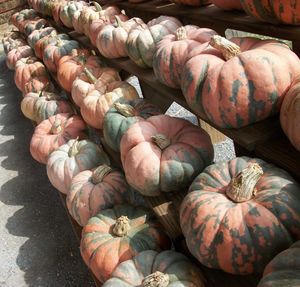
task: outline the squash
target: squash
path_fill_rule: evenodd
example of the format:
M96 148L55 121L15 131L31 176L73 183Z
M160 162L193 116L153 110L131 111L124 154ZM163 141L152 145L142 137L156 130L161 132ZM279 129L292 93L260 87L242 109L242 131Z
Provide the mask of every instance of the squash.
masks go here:
M159 81L168 86L174 88L180 88L181 78L185 62L189 59L191 52L196 55L196 49L200 53L208 44L212 36L217 35L216 31L206 28L202 28L192 25L187 25L177 29L176 32L165 36L158 42L156 51L153 58L153 69L156 77Z
M47 27L45 28L41 28L43 29L33 31L28 37L27 40L30 47L34 48L37 41L52 33L54 31L56 31L55 28L51 27Z
M165 36L169 34L174 33L182 25L180 21L173 17L165 16L161 16L148 22L147 26L143 25L140 25L135 28L131 29L127 39L126 46L128 55L139 67L145 68L152 67L153 63L153 57L156 50L156 46L159 41Z
M172 192L184 190L203 169L212 162L214 155L213 147L209 136L205 131L185 120L164 115L157 115L136 123L130 127L121 139L121 158L126 177L129 184L143 195L148 196L157 196L164 192Z
M42 29L50 25L47 20L40 18L38 19L27 21L25 21L23 25L22 23L22 27L21 29L28 37L33 31Z
M220 162L206 168L194 181L190 187L188 195L184 199L180 208L180 223L189 251L204 265L210 268L217 268L233 274L251 274L255 272L262 272L266 264L277 254L292 244L296 240L300 238L300 187L288 173L259 159L253 158L241 157L225 162Z
M240 0L211 0L212 3L216 6L224 10L231 10L235 9L239 10L243 10L242 5Z
M300 152L300 74L294 80L287 92L283 100L280 112L280 120L281 126L286 135L289 139L293 146Z
M23 94L25 95L29 93L38 93L42 91L44 91L53 92L55 89L48 75L44 76L39 76L32 78L30 78L28 82L25 85Z
M80 11L88 4L82 1L67 1L67 2L64 6L60 8L60 19L61 21L65 26L69 28L73 28L73 24L72 21L76 12L76 11Z
M72 98L76 105L79 107L82 105L83 100L91 91L96 90L100 91L101 93L105 93L108 87L113 83L117 81L121 81L118 71L112 68L93 69L89 68L89 69L85 67L82 73L77 77L73 83L71 92Z
M298 287L300 284L300 241L298 241L292 245L286 250L285 250L280 253L274 258L269 262L264 271L262 280L259 282L258 287L279 287L283 286L294 287Z
M80 172L85 170L89 170L103 164L109 165L110 161L108 157L104 151L103 151L102 147L88 140L83 140L79 141L76 139L74 140L70 140L65 144L61 146L55 151L50 154L47 163L47 174L50 181L52 185L62 193L67 194L69 191L72 179L76 175Z
M107 85L105 91L94 90L87 95L83 100L80 109L83 118L87 123L89 125L97 129L103 129L103 122L105 114L114 103L123 101L136 99L138 98L138 94L135 88L126 82L114 82Z
M34 56L33 50L32 50L30 46L27 45L26 47L25 45L17 48L13 49L7 54L6 61L7 67L12 70L14 70L17 61L23 58L26 58L30 56Z
M211 0L171 0L171 2L173 2L177 4L184 5L192 6L196 6L198 7L207 5L211 3Z
M68 3L68 1L64 0L58 0L57 4L56 2L55 4L52 11L52 15L53 19L57 25L62 26L63 26L63 24L60 18L60 14L62 10Z
M213 36L210 42L215 48L209 46L198 55L193 57L187 61L184 67L182 75L181 87L185 98L188 104L196 114L205 117L216 126L222 128L240 128L265 119L279 112L284 95L296 75L300 73L300 61L296 55L284 44L275 40L262 40L251 38L233 38L229 41L219 36ZM280 72L284 69L284 73Z
M135 123L141 120L149 118L149 117L161 114L160 108L148 103L142 99L137 99L135 100L123 103L115 103L112 108L109 109L104 118L103 129L103 133L105 141L110 148L116 152L120 152L120 148L121 138L130 127Z
M65 144L71 139L77 138L82 139L86 138L86 126L81 117L74 115L63 113L51 116L47 119L44 120L36 127L30 143L30 150L32 157L36 160L41 163L46 164L50 153L56 150L61 146ZM40 104L39 108L43 108Z
M20 32L16 31L12 31L8 32L5 32L2 39L2 43L4 50L5 54L7 55L9 51L18 47L22 46L27 45L27 43L24 39L22 34Z
M205 280L200 269L190 261L187 257L180 253L170 250L159 252L152 250L148 250L140 253L131 259L123 262L117 266L110 279L103 284L103 287L134 287L139 286L143 287L150 286L168 287L175 286L205 287Z
M158 251L170 248L170 240L165 234L162 226L156 222L153 215L149 210L128 205L116 205L111 209L107 209L102 211L94 217L91 218L83 229L80 248L83 259L88 266L99 281L103 282L109 279L118 264L130 259L139 253L146 250L154 250Z
M38 17L38 13L35 10L31 9L24 9L20 11L15 13L11 16L10 21L15 27L17 27L20 32L23 33L24 31L19 28L23 27L19 24L23 24L25 21L34 19Z

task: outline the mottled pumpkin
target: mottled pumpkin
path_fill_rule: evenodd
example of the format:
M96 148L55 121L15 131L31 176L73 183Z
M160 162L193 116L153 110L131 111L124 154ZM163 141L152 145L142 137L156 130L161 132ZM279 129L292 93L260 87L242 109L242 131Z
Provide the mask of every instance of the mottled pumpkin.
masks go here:
M205 280L199 268L190 261L187 257L180 253L170 250L159 252L152 250L148 250L140 253L131 259L120 263L113 273L110 279L104 283L103 287L136 287L140 286L142 287L149 286L170 287L174 286L187 287L205 287Z
M153 69L156 77L159 81L168 86L174 88L180 88L182 74L185 62L191 57L191 51L195 55L199 53L206 48L212 36L217 35L216 31L206 28L202 28L192 25L187 25L177 29L176 32L165 36L158 42L156 51L153 58ZM206 45L200 45L204 43Z
M145 68L152 67L153 63L153 57L156 50L156 46L159 41L166 35L174 33L182 25L180 21L173 17L165 16L161 16L148 22L147 26L143 25L140 25L135 28L131 29L126 43L126 47L128 55L139 67Z
M10 21L14 26L18 28L18 30L22 33L24 33L24 30L22 30L23 24L25 21L35 19L39 16L38 15L36 11L32 9L24 9L20 11L15 13L11 16Z
M282 286L291 287L300 287L300 241L298 241L295 243L286 250L280 253L274 258L269 262L264 271L262 280L259 282L258 287L284 287Z
M72 19L74 18L74 14L77 13L75 12L84 9L82 8L88 4L82 1L68 1L64 6L60 8L60 19L63 24L67 27L69 28L73 28L73 26Z
M286 91L295 77L300 71L300 61L296 55L285 44L275 40L263 40L252 38L233 38L229 41L219 36L213 36L211 42L215 48L209 46L198 55L187 61L183 69L181 88L188 104L197 115L205 116L215 125L222 128L240 128L265 119L279 112L282 101Z
M220 162L206 168L194 181L189 188L189 192L182 203L180 210L180 223L189 251L206 267L221 269L231 274L250 274L263 271L266 264L277 254L289 246L296 240L300 238L300 187L288 173L259 159L242 157L225 162Z
M51 27L47 27L42 29L33 31L28 37L27 40L30 47L34 48L37 41L52 33L54 31L56 31L55 28Z
M114 82L106 86L106 91L92 90L83 100L80 109L83 118L87 123L87 124L97 129L102 129L104 117L109 108L113 106L114 103L123 101L136 99L139 97L137 92L135 88L126 82Z
M242 5L240 0L211 0L212 3L218 7L224 10L231 10L235 9L239 10L243 10Z
M71 139L77 138L82 139L86 138L86 126L84 122L80 116L63 113L50 116L49 118L44 120L36 127L30 143L30 152L34 159L41 163L46 164L48 159L49 154L56 150L61 146L67 143Z
M12 31L4 33L2 40L1 39L2 43L6 56L8 54L10 50L17 48L21 46L27 45L27 43L24 39L22 34L20 32L16 31Z
M44 76L38 76L30 79L25 85L23 94L25 95L32 92L34 93L38 93L42 91L46 91L51 92L55 91L55 89L48 75Z
M198 6L203 6L207 5L211 3L211 0L171 0L171 2L175 2L174 3L182 5L195 6L200 7Z
M50 25L47 20L40 18L39 19L26 21L22 26L21 30L28 36L34 31L37 30L39 30Z
M109 109L104 118L103 129L103 133L105 141L113 151L119 152L121 139L125 132L135 123L141 120L149 118L149 117L161 114L160 108L148 103L142 99L135 99L137 100L130 101L123 103L115 103L112 108Z
M12 70L14 70L17 61L23 58L26 58L30 56L34 56L34 53L31 47L27 45L26 45L10 50L8 54L7 53L6 61L7 67Z
M164 115L152 116L146 120L140 121L131 126L123 136L121 140L121 158L127 181L133 187L142 194L146 196L158 196L162 192L172 192L184 190L203 169L212 162L214 156L213 147L209 136L205 131L185 120Z
M68 1L64 0L58 0L58 3L55 4L52 11L52 15L53 19L57 25L63 26L63 24L60 18L60 14L62 9L67 5Z
M94 217L91 218L83 229L80 248L83 259L88 266L99 281L103 282L109 279L118 264L130 259L139 253L146 250L154 250L158 251L170 248L170 240L165 234L162 226L156 222L153 214L149 210L128 205L117 205L112 209L107 209L102 211Z

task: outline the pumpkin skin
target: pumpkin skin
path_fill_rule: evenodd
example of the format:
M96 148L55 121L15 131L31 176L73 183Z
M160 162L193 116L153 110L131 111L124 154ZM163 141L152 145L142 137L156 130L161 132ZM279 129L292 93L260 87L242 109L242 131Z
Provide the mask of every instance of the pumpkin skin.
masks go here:
M269 262L264 271L262 279L258 285L258 287L279 287L284 286L295 287L299 286L300 282L300 241L298 241L292 245L286 250L280 253L274 258Z
M300 199L299 186L289 174L278 168L259 159L253 159L245 157L240 157L227 162L222 162L209 166L197 177L189 188L189 192L182 203L180 210L180 223L189 251L206 267L221 269L231 274L250 274L256 272L262 272L266 264L277 254L292 244L293 241L300 238ZM228 197L232 181L242 171L254 166L253 164L258 164L263 174L258 177L258 181L250 190L250 197L241 202L236 202ZM242 177L237 185L248 182ZM249 178L254 176L249 173Z
M110 85L117 81L121 81L118 71L112 68L105 67L107 68L98 69L88 68L90 69L85 68L81 74L77 77L73 83L71 92L72 98L75 103L78 107L81 107L83 100L88 94L94 90L99 90L102 94L106 92Z
M117 171L106 165L102 165L93 170L85 170L76 175L72 180L69 192L68 193L66 201L69 212L73 218L77 221L80 226L85 226L90 218L98 213L102 210L112 208L114 205L126 203L128 199L129 186L128 186L124 176L121 172Z
M146 120L140 121L131 126L123 136L121 140L121 158L127 181L134 188L142 194L146 196L156 196L161 194L161 192L168 192L179 191L187 187L196 176L208 165L212 162L214 156L213 147L209 136L205 131L185 120L164 115L152 116ZM165 138L160 143L159 137Z
M80 248L83 259L88 266L99 281L103 282L109 279L115 268L122 262L130 259L139 253L146 250L154 250L159 251L169 248L170 244L169 238L165 234L161 225L156 222L152 213L146 209L135 207L128 205L117 205L112 209L107 209L102 211L94 217L91 218L83 229ZM129 221L129 226L121 223L123 217L127 217Z
M182 25L180 21L173 17L165 16L161 16L148 22L146 27L141 25L137 27L132 29L129 34L126 45L128 56L139 66L143 68L153 67L153 57L156 50L156 44L165 36L169 34L173 33Z
M42 92L36 93L31 92L25 95L21 103L21 109L24 115L28 118L35 122L40 123L45 120L54 115L64 113L73 114L74 112L72 107L70 103L55 93L40 91Z
M112 274L111 278L103 284L103 287L131 287L145 286L142 284L147 276L151 276L155 277L155 274L159 274L162 276L166 277L166 284L162 285L152 285L155 286L162 286L169 287L167 286L196 287L204 287L205 280L199 268L190 261L187 257L180 253L170 250L159 252L152 250L148 250L140 253L131 259L123 262L119 265ZM159 282L154 279L154 283Z
M55 22L56 23L61 26L63 25L63 24L60 18L60 14L62 9L66 6L68 2L63 0L59 1L57 1L59 2L55 4L52 11L52 16Z
M50 34L54 31L56 31L55 28L51 27L47 27L42 29L33 31L28 37L27 40L30 47L34 48L37 41Z
M42 29L43 28L49 26L49 24L47 20L43 19L36 19L38 20L33 20L27 21L24 25L24 29L23 27L24 32L28 37L33 31Z
M85 129L86 131L86 126L81 117L74 115L68 114L62 113L64 114L57 114L48 118L49 119L44 120L36 127L30 143L30 152L34 159L41 163L46 164L50 153L56 150L61 146L65 144L71 139L77 138L82 139L86 138Z
M46 91L51 92L55 90L55 89L51 81L48 76L39 76L37 77L32 78L25 84L24 91L24 95L28 94L29 93L38 93L42 91Z
M7 67L12 70L14 70L17 61L23 58L26 58L30 56L34 56L33 50L32 50L30 46L26 45L28 46L22 46L15 49L13 49L7 54L6 61Z
M243 8L240 0L211 0L212 3L216 6L224 10L231 10L235 9L239 10L243 10Z
M117 152L120 152L120 147L121 139L125 132L135 123L141 120L149 118L149 117L161 114L160 108L148 103L142 99L132 100L123 104L117 102L113 107L109 109L104 118L103 129L103 133L105 141L111 149Z
M52 72L56 72L57 70L59 61L63 56L71 54L72 50L75 49L79 49L79 44L77 41L71 40L63 40L57 39L56 43L48 44L44 50L43 57L43 61L48 69Z
M67 194L70 188L72 178L80 172L85 170L89 170L103 164L109 165L110 161L108 157L101 147L92 142L88 140L69 140L67 143L61 146L55 151L50 154L47 163L47 174L50 181L52 185L62 193Z
M126 42L130 31L135 28L141 26L139 25L145 26L144 22L138 18L134 18L127 20L129 21L122 22L118 16L116 16L116 22L113 24L109 24L103 27L99 33L96 40L96 45L100 53L107 58L118 58L127 56L126 46Z
M69 28L73 28L73 25L72 20L76 11L80 11L84 8L83 7L87 5L85 2L81 1L69 1L61 8L60 9L60 19L63 24L67 27Z
M286 45L275 40L262 40L251 38L232 38L230 41L240 47L241 53L226 61L220 51L209 46L198 55L187 61L183 70L181 87L185 98L188 104L197 115L205 116L215 125L222 128L240 128L265 119L279 112L284 95L287 89L295 77L300 71L300 62L298 58ZM281 74L283 67L286 72Z
M191 53L196 54L195 50L201 51L201 47L205 47L213 35L217 35L216 31L206 28L202 28L192 25L188 25L183 27L178 28L174 34L170 34L163 37L161 41L158 42L157 49L153 58L153 68L156 78L162 83L173 88L180 88L181 78L184 65ZM206 45L200 45L206 42Z
M94 90L87 95L83 100L80 109L83 118L87 123L89 125L97 129L102 129L104 117L106 113L113 104L117 102L136 99L139 97L137 92L135 88L126 82L114 82L107 86L107 91L103 92L96 90Z
M281 126L286 135L289 139L293 146L300 152L300 76L297 76L288 90L285 96L281 107L280 114L280 120Z
M207 5L211 3L211 0L171 0L171 2L173 2L177 4L183 5L194 6L198 7Z
M22 33L25 31L21 31L20 26L21 28L20 24L24 23L26 20L33 19L37 17L38 17L38 15L36 11L32 9L24 9L19 12L14 13L11 17L10 20L11 23L20 30L21 34Z

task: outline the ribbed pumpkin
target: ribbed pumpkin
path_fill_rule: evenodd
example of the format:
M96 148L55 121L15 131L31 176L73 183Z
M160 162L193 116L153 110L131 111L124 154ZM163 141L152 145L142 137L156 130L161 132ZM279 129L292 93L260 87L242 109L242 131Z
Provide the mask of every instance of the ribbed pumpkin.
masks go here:
M284 95L296 75L300 73L300 62L297 56L284 44L275 40L262 40L251 38L232 38L231 42L219 36L213 36L211 42L215 49L210 46L199 55L193 57L186 62L182 75L182 82L181 87L188 104L196 114L201 115L205 114L208 119L218 127L227 128L239 128L262 120L271 116L279 111Z
M174 33L182 25L180 21L173 17L165 16L161 16L148 22L146 27L145 25L140 25L135 28L131 29L126 44L127 52L129 57L139 66L144 68L153 67L153 57L156 50L156 44L166 35Z
M34 48L37 41L52 33L54 31L56 31L55 28L51 27L47 27L42 29L33 31L28 37L27 40L29 45L33 48Z
M48 159L49 154L56 150L61 146L67 143L71 139L77 138L82 139L86 138L86 126L84 122L80 116L63 113L61 114L57 114L48 118L44 120L36 127L30 143L30 152L34 159L41 163L46 164Z
M26 45L13 49L7 54L6 61L7 67L12 70L14 70L17 61L23 58L26 58L30 56L34 56L34 53L31 47L27 45L25 46Z
M55 90L55 89L50 79L49 80L49 76L36 76L38 77L31 78L25 85L23 94L25 95L32 92L34 93L38 93L42 91L48 91L50 92Z
M62 9L67 5L68 1L64 0L59 0L58 3L55 4L52 11L52 15L53 19L57 25L61 25L62 26L63 24L60 18L60 14Z
M20 30L21 33L25 32L21 30L21 25L19 24L23 24L26 20L33 19L38 17L38 15L36 11L32 9L24 9L19 12L14 13L11 17L10 20L11 23Z
M48 75L47 71L45 67L37 58L31 56L26 58L22 58L16 62L15 69L15 73L14 77L15 83L19 90L23 92L25 91L25 87L28 82L33 78L40 76L46 76Z
M140 121L131 126L123 136L121 142L121 158L127 181L134 188L142 194L146 196L156 196L163 192L181 191L188 187L192 180L208 165L212 162L214 156L213 147L209 137L205 131L185 120L164 115L152 116L146 120Z
M117 266L124 261L128 260L139 253L146 250L154 250L158 251L166 249L170 247L170 243L169 239L165 234L161 225L156 222L152 213L146 209L135 207L128 205L117 205L112 209L107 209L102 211L94 217L91 218L83 229L80 249L83 258L85 262L92 271L95 276L102 282L106 281L110 277Z
M125 132L135 123L141 120L149 118L149 117L161 114L160 108L148 103L142 99L137 99L135 100L123 103L115 103L112 108L109 109L104 118L103 129L103 133L105 141L113 151L119 152L121 139Z
M253 159L245 157L240 157L227 162L220 162L206 168L194 181L189 189L189 193L182 203L180 210L180 224L190 252L204 265L213 268L221 269L227 272L235 274L250 274L256 272L262 272L266 264L277 254L291 245L293 241L300 238L300 187L288 173L259 159Z
M71 92L73 83L77 76L78 76L83 72L84 68L96 70L101 71L105 64L103 60L97 56L91 55L88 50L73 50L71 55L67 55L61 58L58 64L57 77L59 82L65 91Z
M211 0L171 0L171 2L173 2L177 4L183 5L194 6L202 6L207 5L211 3Z
M178 28L175 33L167 35L157 44L157 49L153 58L153 68L155 75L159 81L168 86L174 88L180 88L181 78L184 65L188 59L192 51L195 54L200 53L208 44L212 36L217 35L216 31L206 28L202 28L192 25L188 25L183 27ZM207 45L200 45L204 43Z
M280 120L281 126L283 130L287 136L294 147L300 152L300 75L298 75L293 82L285 96L281 107L280 114Z
M128 33L133 29L140 26L140 25L145 27L144 23L141 19L137 18L133 18L128 20L124 22L117 16L115 16L116 20L113 24L109 24L103 27L99 33L96 40L96 45L100 53L104 56L108 58L113 58L126 57L127 55L126 46L126 42L128 37Z
M72 88L72 98L76 105L80 107L84 98L92 91L97 90L99 91L104 94L111 84L117 81L121 81L118 71L112 68L106 68L99 69L90 69L84 68L83 72L77 77L73 83Z
M20 32L16 31L12 31L4 33L2 40L2 44L4 49L5 54L7 55L9 51L18 47L25 45L27 45L27 43L23 38L22 34Z
M122 204L128 202L129 198L130 189L123 174L107 165L101 165L95 169L83 171L76 175L72 180L70 189L67 196L67 206L69 211L72 216L81 226L85 226L90 218L98 213L102 210L111 208L117 204Z
M285 286L292 287L300 287L300 241L298 241L295 243L286 250L280 253L274 258L269 263L266 267L264 271L262 279L258 285L258 287L281 287Z
M58 38L56 42L57 43L54 43L48 44L44 50L43 57L43 61L47 67L51 72L56 72L57 70L59 61L63 56L71 54L72 50L75 49L79 49L79 44L77 41L73 40L62 40Z
M38 30L39 30L50 25L47 20L41 18L39 19L27 21L23 24L21 29L28 37L33 31Z
M104 117L109 108L113 106L114 103L123 101L136 99L138 98L138 94L135 88L126 82L114 82L108 86L107 84L106 91L102 91L94 90L87 95L83 100L80 108L83 119L91 126L97 129L102 129Z
M145 287L149 286L170 287L174 286L191 287L204 287L205 280L199 268L192 263L187 257L177 252L170 250L159 252L151 250L147 250L140 253L131 259L121 263L118 266L112 274L111 279L110 279L104 283L103 287L138 287L136 286Z
M57 94L55 93L41 91L41 92L37 93L31 92L25 95L21 103L21 109L24 115L28 118L35 122L39 123L52 116L57 114L66 113L72 114L74 112L69 102L65 100ZM61 129L61 127L58 128Z
M69 192L70 187L72 178L80 172L85 170L89 170L103 164L109 165L110 161L108 157L101 147L92 142L88 140L69 140L67 143L61 146L49 156L47 163L47 174L50 181L53 186L61 192L65 194Z
M224 10L231 10L235 9L239 10L243 10L242 5L240 0L211 0L212 3L218 7Z
M300 0L274 0L270 1L266 0L240 0L244 10L250 15L262 21L273 23L278 24L276 23L281 23L293 25L300 25Z
M69 28L73 28L73 26L72 19L74 18L74 14L77 13L75 12L84 9L82 8L88 4L82 1L69 1L61 8L60 9L60 19L63 24L67 27Z

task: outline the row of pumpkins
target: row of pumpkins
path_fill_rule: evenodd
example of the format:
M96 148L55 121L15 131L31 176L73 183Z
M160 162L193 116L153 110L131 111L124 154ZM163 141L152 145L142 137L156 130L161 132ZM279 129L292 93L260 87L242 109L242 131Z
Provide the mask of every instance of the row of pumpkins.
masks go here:
M45 28L38 27L39 19L22 24L22 12L13 16L12 20L20 30L28 34L28 43L43 55L48 51L54 51L44 58L46 66L54 65L61 85L68 85L75 103L76 96L82 100L76 103L83 112L82 105L92 93L98 100L89 102L91 108L101 121L105 140L110 147L120 150L125 175L111 168L109 158L100 147L85 139L86 123L77 115L72 115L72 106L65 100L59 98L51 83L45 66L34 57L22 54L22 49L32 51L15 31L3 40L9 67L14 68L16 84L23 93L22 109L25 115L38 123L31 141L31 153L39 161L47 164L47 173L52 184L60 191L67 194L67 205L72 216L84 227L81 246L82 256L99 280L107 286L169 286L177 280L183 281L181 286L203 286L203 282L200 271L179 254L170 251L156 252L170 247L170 242L149 211L132 205L142 202L127 183L144 196L155 196L163 192L180 192L189 186L189 191L180 208L180 222L189 250L204 265L235 274L248 274L262 271L272 258L300 238L300 187L286 172L260 160L243 157L211 165L213 150L209 137L204 131L184 120L160 115L158 110L141 99L126 99L126 91L135 89L119 79L117 71L104 66L104 61L78 46L74 48L69 42L64 46L63 55L57 41L63 34L40 36ZM272 260L266 268L260 287L293 277L295 281L299 272L298 243ZM74 89L77 80L81 82L76 89L85 87L87 95L78 93L74 98ZM296 254L289 262L283 257L286 253ZM55 55L51 64L47 62L49 55ZM294 273L284 271L287 264Z

